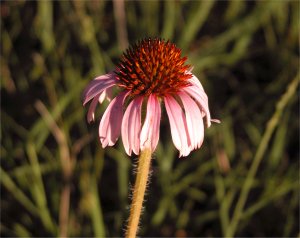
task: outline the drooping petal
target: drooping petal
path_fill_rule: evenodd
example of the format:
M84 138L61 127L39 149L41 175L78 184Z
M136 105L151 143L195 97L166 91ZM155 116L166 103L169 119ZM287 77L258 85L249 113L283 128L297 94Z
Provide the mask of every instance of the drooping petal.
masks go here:
M99 137L103 148L104 148L108 145L111 146L115 144L120 134L121 130L121 126L123 115L123 106L125 99L128 95L128 91L123 91L116 97L112 100L103 115L99 126Z
M104 90L113 86L116 85L116 81L113 79L109 79L105 81L99 81L99 83L89 91L88 92L84 97L83 105L84 105L93 98L97 95L102 93Z
M123 117L121 129L122 133L122 139L125 149L126 153L130 156L132 154L132 150L137 156L139 153L140 146L140 142L141 120L141 106L143 101L143 97L139 96L135 98L134 98L128 106L125 112Z
M190 144L190 139L187 130L187 125L186 121L185 116L180 106L173 97L168 95L164 97L164 101L165 103L166 109L170 123L172 139L175 146L180 152L180 156L186 156L190 153L191 149Z
M218 124L222 122L218 119L211 119L211 122L218 123Z
M97 95L102 93L104 90L116 85L117 82L114 73L110 73L112 74L108 74L101 76L101 80L97 78L95 79L91 82L89 84L84 91L83 96L83 105L84 105L93 98Z
M195 102L187 93L183 92L179 92L178 95L180 98L183 104L186 116L187 126L191 142L192 149L200 148L203 142L204 136L204 130L203 119L199 108Z
M208 105L208 101L207 96L205 92L201 90L199 90L199 88L193 85L184 88L181 90L187 93L192 97L193 97L200 107L201 111L205 114L202 116L206 116L206 121L207 127L210 127L211 123L211 118L209 109Z
M106 88L104 91L103 89L103 91L100 95L98 99L98 100L100 104L105 100L106 96L107 92L106 94L107 90Z
M161 114L161 109L160 104L156 95L151 94L149 97L147 105L147 111L145 120L141 131L140 140L140 146L142 150L145 148L150 148L153 153L158 143L159 137L159 133Z
M106 98L109 102L110 101L113 99L112 92L112 88L114 87L109 87L107 88L102 92L100 98L99 96L99 101L100 105Z
M112 93L113 89L112 91L113 87L110 87L105 90L106 95L105 98L109 101L111 101L113 98L113 91Z
M187 87L185 87L197 93L200 97L203 104L207 104L208 106L208 98L203 88L196 83L196 81L194 82L195 81L190 81L191 85ZM199 80L198 83L200 83Z
M90 105L89 108L87 116L87 120L89 123L93 121L94 121L95 118L94 117L95 112L97 104L98 104L100 95L96 95L98 96L95 96Z
M94 116L96 108L98 101L101 104L105 99L106 97L107 99L107 92L112 90L110 89L112 88L107 88L109 89L106 89L101 93L100 94L95 96L92 101L89 107L88 113L87 115L87 119L89 123L95 120Z
M193 84L197 85L200 89L204 91L204 89L199 79L193 74L192 73L192 77L189 79L188 80Z
M106 81L104 80L115 78L115 74L114 72L110 72L110 73L103 75L101 75L95 78L91 81L89 83L84 90L82 95L84 96L85 95L94 87L99 84L99 81Z

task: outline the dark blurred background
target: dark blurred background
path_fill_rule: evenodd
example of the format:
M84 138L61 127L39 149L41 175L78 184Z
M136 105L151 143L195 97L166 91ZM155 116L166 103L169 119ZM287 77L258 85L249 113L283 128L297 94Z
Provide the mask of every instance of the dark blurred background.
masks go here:
M179 158L171 139L168 120L162 119L160 143L153 159L151 181L149 185L139 235L144 236L197 237L233 236L288 237L299 236L299 29L299 1L121 1L1 1L1 223L1 236L35 237L40 236L123 236L129 211L131 188L135 177L133 172L137 157L127 157L120 141L116 146L102 150L97 136L99 119L107 104L98 108L97 122L89 125L86 120L86 111L81 102L81 93L90 80L113 69L119 57L127 46L145 37L159 37L174 42L188 58L188 63L194 66L193 72L200 80L208 94L212 117L220 119L222 123L206 130L205 140L200 150L194 151L186 158Z

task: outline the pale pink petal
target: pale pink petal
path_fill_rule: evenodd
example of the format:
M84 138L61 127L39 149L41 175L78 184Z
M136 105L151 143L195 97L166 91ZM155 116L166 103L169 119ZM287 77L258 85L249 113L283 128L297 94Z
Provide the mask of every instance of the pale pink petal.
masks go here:
M90 90L89 89L85 95L84 94L84 98L83 105L84 105L93 98L97 95L102 93L104 90L113 86L117 84L116 83L115 79L109 79L107 80L99 81L99 83L94 87Z
M140 139L140 146L142 150L145 148L150 148L153 153L158 143L159 137L159 131L161 115L161 109L160 104L156 95L151 94L149 97L147 105L147 111L146 116L143 127L142 127Z
M110 101L113 99L112 92L112 88L114 87L110 87L108 88L107 88L104 90L99 98L99 103L101 104L106 98L109 102Z
M203 102L203 103L208 104L208 98L202 86L200 85L199 87L200 82L195 80L190 80L191 85L186 87L187 88L188 88L198 93L201 98Z
M98 101L100 104L105 100L106 96L106 90L108 89L103 90L103 91L100 95L98 99Z
M186 92L187 93L191 96L193 97L200 107L201 111L205 114L202 116L206 116L206 121L207 127L210 127L211 123L211 118L209 109L208 105L208 101L207 96L204 91L201 90L200 91L198 86L196 86L192 85L194 86L189 86L182 89L182 91Z
M193 74L191 75L193 76L189 79L188 79L191 83L197 85L203 92L204 90L204 89L199 79Z
M210 120L211 122L220 123L220 120L216 119L210 119L210 115L208 107L208 98L204 90L202 85L199 80L194 74L189 80L192 85L188 87L189 89L197 93L199 98L198 102L202 105L201 108L207 108L207 110L204 110L205 114L207 114L208 115L207 120ZM208 128L211 124L211 123L207 121ZM197 90L194 86L198 87L201 90ZM201 97L201 101L200 99Z
M113 87L109 87L111 88L108 88L105 90L106 94L106 98L109 102L110 101L113 99L113 91L112 93L113 89L112 91Z
M93 121L94 121L95 118L94 117L95 110L98 103L99 97L101 95L99 95L95 97L94 98L91 103L89 107L88 113L87 116L87 120L89 123Z
M83 105L84 105L94 97L99 94L100 94L105 90L112 87L112 86L116 85L117 82L115 73L113 72L106 74L98 77L93 80L88 84L83 93ZM102 98L105 97L103 94L101 98L100 97L101 103L104 99Z
M100 123L99 130L99 137L103 148L104 148L108 145L111 146L115 144L120 134L121 128L121 124L123 116L123 106L125 99L128 95L128 91L123 91L116 97L111 101L103 115Z
M190 150L191 152L189 134L188 136L186 121L185 116L180 106L172 96L165 96L164 99L166 109L170 123L172 139L175 146L180 152L180 156L187 156L190 152Z
M130 156L132 152L132 151L137 155L139 154L140 144L139 140L140 136L141 124L141 106L143 101L143 97L139 96L135 98L134 98L130 104L128 106L125 112L123 117L121 130L122 132L122 139L125 149L126 153Z
M89 83L86 87L83 92L83 96L84 96L91 90L100 83L102 83L99 81L105 81L109 79L115 79L115 75L116 76L114 72L110 72L110 73L103 75L97 77L91 81Z
M218 123L218 124L222 122L218 119L211 119L211 122Z
M201 97L203 102L207 102L205 103L208 104L208 98L205 92L203 87L198 78L194 75L191 76L193 77L187 80L191 83L191 86L188 87L191 87L193 91L194 90L198 92L199 92L199 93Z
M187 93L183 92L179 92L178 95L180 98L183 104L186 116L187 126L191 142L192 149L200 148L203 142L204 136L204 130L203 119L199 108L195 102Z
M87 115L87 119L89 123L95 120L94 116L97 104L98 101L100 104L107 98L108 98L110 102L110 99L111 95L108 96L108 94L111 94L111 88L107 88L101 93L100 94L95 96L92 101L89 107L88 113Z
M194 68L194 66L192 66L185 72L188 73L192 73L192 72Z

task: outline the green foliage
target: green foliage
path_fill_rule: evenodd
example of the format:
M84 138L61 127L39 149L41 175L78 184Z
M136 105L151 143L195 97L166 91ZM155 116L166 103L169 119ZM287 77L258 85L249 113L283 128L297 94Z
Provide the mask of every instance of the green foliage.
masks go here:
M144 236L297 236L299 231L299 99L297 93L299 81L299 1L235 1L129 1L124 3L124 9L119 1L1 1L1 216L1 236L55 236L67 234L71 236L122 236L128 216L131 188L134 178L135 157L130 158L125 154L121 141L114 147L103 150L98 140L98 122L88 125L85 118L86 110L81 103L81 94L86 84L96 76L112 70L127 42L132 43L144 37L155 36L167 39L178 45L194 67L193 72L200 80L208 94L212 117L220 119L223 123L214 125L206 130L205 140L200 150L195 151L187 158L177 158L178 154L173 145L165 112L162 120L160 141L152 163L152 178L147 193L140 234ZM105 110L105 105L98 110L98 116ZM123 9L126 19L119 19Z

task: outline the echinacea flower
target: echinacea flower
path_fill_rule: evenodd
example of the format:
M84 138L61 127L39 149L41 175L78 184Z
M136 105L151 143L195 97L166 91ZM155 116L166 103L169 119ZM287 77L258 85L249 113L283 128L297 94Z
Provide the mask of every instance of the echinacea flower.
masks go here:
M196 76L191 73L191 66L184 64L188 57L181 57L181 50L172 43L157 39L150 38L141 41L129 48L123 55L115 71L109 73L98 77L89 83L84 92L84 98L83 105L92 100L88 111L87 118L88 122L94 121L95 110L98 103L102 103L105 98L111 100L101 119L99 127L99 137L103 148L114 145L121 134L122 140L127 154L131 155L133 151L137 156L144 148L150 148L153 153L158 143L160 127L160 122L162 114L161 105L164 104L169 119L172 139L175 146L179 151L181 156L186 156L193 150L201 147L204 137L204 123L208 128L212 121L218 122L218 120L211 120L208 104L208 98L200 82ZM114 88L118 88L119 92L117 96L112 99L112 90ZM146 115L142 118L142 108L146 108Z

